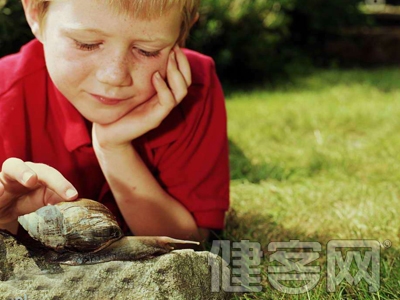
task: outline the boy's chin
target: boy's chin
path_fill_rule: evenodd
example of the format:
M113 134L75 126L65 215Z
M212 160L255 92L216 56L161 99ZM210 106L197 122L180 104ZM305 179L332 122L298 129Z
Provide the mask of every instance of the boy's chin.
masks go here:
M114 115L108 116L96 116L86 115L81 113L84 118L85 118L87 122L94 123L105 126L113 123L117 121L123 117L124 116L112 116Z

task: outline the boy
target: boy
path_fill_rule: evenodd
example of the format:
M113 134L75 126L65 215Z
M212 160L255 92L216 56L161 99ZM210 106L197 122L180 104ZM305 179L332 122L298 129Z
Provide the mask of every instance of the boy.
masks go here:
M0 59L0 161L2 168L0 175L0 227L16 234L18 229L17 217L50 203L73 200L82 197L98 200L110 208L116 216L124 231L139 235L162 235L201 241L207 238L211 230L223 228L225 212L228 208L229 178L225 111L223 94L211 59L195 52L180 49L191 27L198 17L196 0L67 0L63 1L23 0L25 15L36 39L24 46L20 53Z

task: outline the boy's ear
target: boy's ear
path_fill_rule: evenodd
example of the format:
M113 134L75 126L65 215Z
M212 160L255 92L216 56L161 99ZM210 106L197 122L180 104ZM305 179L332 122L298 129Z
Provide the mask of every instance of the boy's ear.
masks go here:
M199 12L197 12L190 25L192 27L199 19L199 15L200 17Z
M32 6L32 0L22 0L22 4L24 9L26 19L30 27L32 32L36 38L40 41L41 41L40 21L39 23L37 8L35 10Z

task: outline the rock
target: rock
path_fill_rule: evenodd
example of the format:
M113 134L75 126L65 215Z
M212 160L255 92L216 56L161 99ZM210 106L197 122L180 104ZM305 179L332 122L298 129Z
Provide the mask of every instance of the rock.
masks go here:
M141 261L114 261L94 265L74 266L67 266L47 263L39 251L32 252L10 235L0 231L0 291L1 299L41 299L45 300L68 299L158 299L230 299L230 293L211 291L211 271L209 265L209 260L221 262L220 258L209 252L196 252L192 250L178 250L152 259Z

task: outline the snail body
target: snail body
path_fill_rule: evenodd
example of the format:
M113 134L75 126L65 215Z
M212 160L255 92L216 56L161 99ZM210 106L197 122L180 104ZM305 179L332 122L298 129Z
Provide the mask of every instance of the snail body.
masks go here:
M105 206L98 202L87 199L81 199L74 201L60 203L43 207L32 213L19 217L18 221L32 238L40 242L46 247L51 249L45 257L50 262L72 265L91 264L115 260L135 260L147 258L170 252L173 248L170 244L199 244L196 242L174 239L167 237L154 237L124 236L114 216Z

